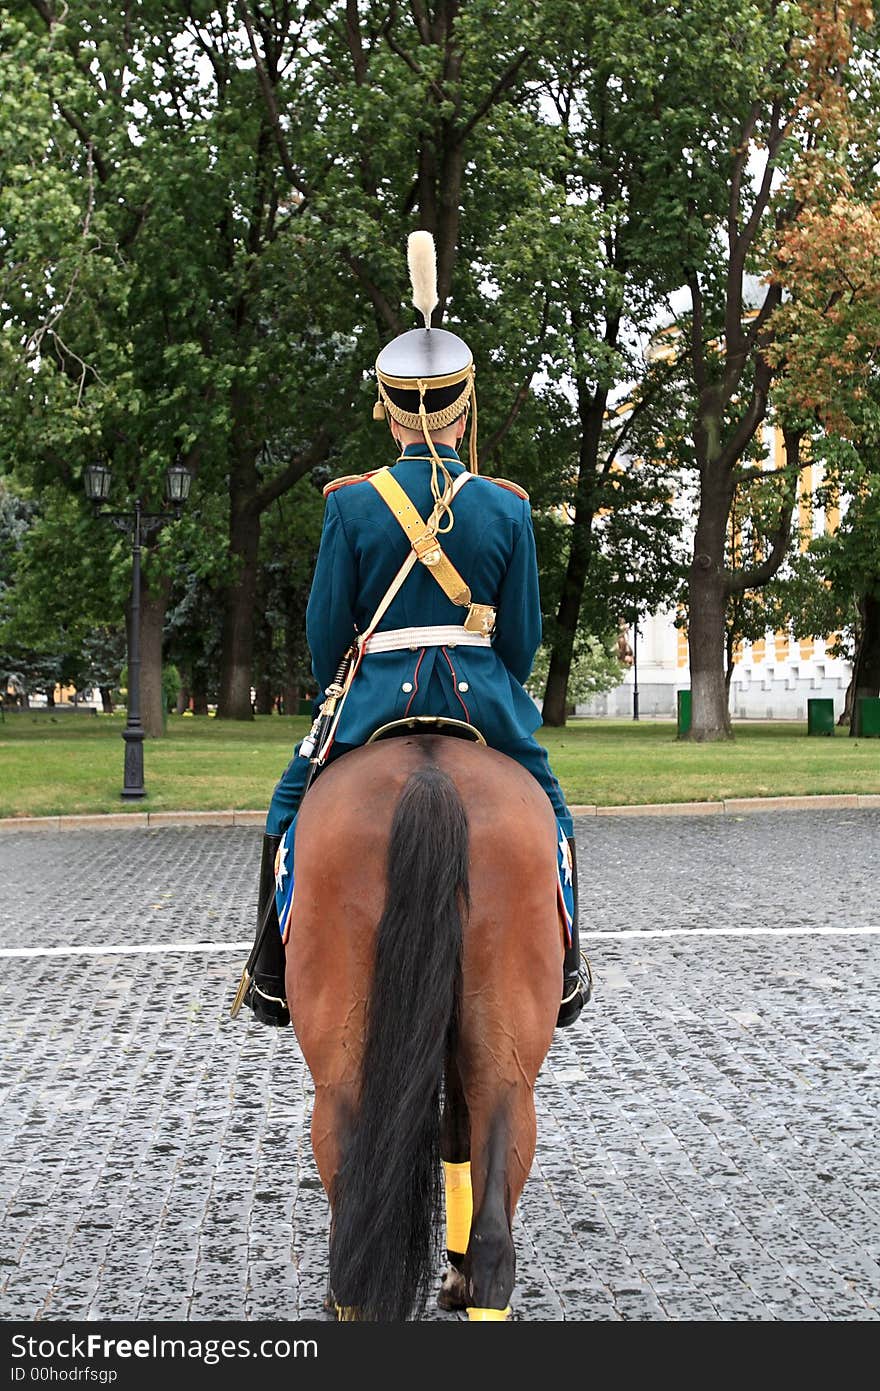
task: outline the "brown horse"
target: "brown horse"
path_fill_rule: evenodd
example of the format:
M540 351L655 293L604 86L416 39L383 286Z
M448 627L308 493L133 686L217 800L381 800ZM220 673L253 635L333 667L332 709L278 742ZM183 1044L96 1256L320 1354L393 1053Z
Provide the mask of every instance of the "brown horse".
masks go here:
M516 1274L511 1222L535 1153L534 1083L552 1040L560 996L564 933L556 909L556 822L541 787L513 761L487 748L442 735L422 734L369 744L330 764L304 800L295 836L296 889L287 950L287 994L295 1031L315 1084L311 1143L331 1208L329 1284L339 1317L403 1321L423 1306L434 1273L443 1195L441 1161L446 1175L447 1245L451 1261L440 1295L441 1308L467 1308L470 1318L504 1319Z

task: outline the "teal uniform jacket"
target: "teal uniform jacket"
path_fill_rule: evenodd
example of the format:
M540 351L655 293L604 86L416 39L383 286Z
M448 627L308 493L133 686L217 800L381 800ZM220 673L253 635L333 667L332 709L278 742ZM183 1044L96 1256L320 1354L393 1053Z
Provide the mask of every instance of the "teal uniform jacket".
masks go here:
M361 746L381 724L409 715L432 714L467 720L478 727L491 746L503 748L527 739L541 722L539 709L523 688L541 638L539 582L530 506L526 495L515 486L476 475L464 485L453 503L453 530L438 538L445 552L471 590L472 600L498 609L492 647L436 646L366 654L344 704L335 737L342 745ZM407 537L385 502L366 479L332 485L327 496L323 530L307 612L307 634L315 678L322 692L333 681L341 656L369 623L410 549ZM404 628L463 624L467 609L451 602L424 564L416 563L379 624L378 632ZM394 467L394 475L424 520L433 508L426 446L410 445ZM438 444L437 449L453 478L465 470L454 449Z
M572 818L544 750L532 736L541 716L524 688L541 635L538 571L528 497L514 485L474 476L453 500L454 529L440 538L444 551L471 590L473 602L490 604L498 610L492 647L451 645L407 648L386 652L367 652L345 700L330 758L362 745L378 727L407 715L443 715L471 722L481 730L488 744L518 761L546 790L564 838L573 835ZM307 611L307 633L320 692L314 706L316 713L327 686L334 680L340 660L359 632L365 632L411 547L396 518L369 482L360 479L330 485L319 553ZM416 563L376 630L463 624L466 610L450 601L425 566ZM274 791L267 816L266 833L279 836L291 825L299 806L310 764L299 746ZM431 466L424 447L415 445L394 465L394 475L425 520L434 506L430 488ZM465 470L454 449L436 446L452 476Z

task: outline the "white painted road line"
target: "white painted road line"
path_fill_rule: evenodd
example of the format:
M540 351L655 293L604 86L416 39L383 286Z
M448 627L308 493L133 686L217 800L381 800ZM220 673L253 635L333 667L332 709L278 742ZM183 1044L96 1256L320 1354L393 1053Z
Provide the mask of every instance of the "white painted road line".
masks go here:
M607 938L623 939L636 938L687 938L696 936L705 937L793 936L863 936L880 935L880 927L752 927L715 929L698 927L677 929L642 929L601 931L591 935L586 932L586 940L595 942Z
M238 952L249 952L253 945L253 939L245 942L223 943L199 942L194 943L138 944L98 946L83 946L32 948L0 948L0 958L26 958L55 957L179 953L196 954Z
M696 937L774 937L867 936L880 935L880 927L751 927L718 929L694 927L678 929L640 929L603 931L586 935L587 945L595 945L605 939L686 939ZM0 958L37 958L147 954L216 954L250 951L253 940L229 943L210 942L28 948L0 948Z

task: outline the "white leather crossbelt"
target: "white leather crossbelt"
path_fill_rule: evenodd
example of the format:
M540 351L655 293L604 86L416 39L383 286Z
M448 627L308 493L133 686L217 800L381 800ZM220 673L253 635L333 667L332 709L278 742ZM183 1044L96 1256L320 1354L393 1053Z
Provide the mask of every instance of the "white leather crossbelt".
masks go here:
M439 626L415 627L377 632L368 638L364 646L365 652L372 653L405 649L417 649L432 646L468 646L491 647L490 637L469 630L460 625L441 625Z

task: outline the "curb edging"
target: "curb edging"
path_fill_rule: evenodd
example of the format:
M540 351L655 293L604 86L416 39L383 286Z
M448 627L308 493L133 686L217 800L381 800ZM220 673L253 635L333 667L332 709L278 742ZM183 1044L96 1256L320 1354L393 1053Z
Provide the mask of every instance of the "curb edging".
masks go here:
M573 816L615 816L734 815L746 813L787 810L827 810L880 808L880 794L817 794L813 795L786 795L775 797L752 797L734 798L712 801L605 806L573 805L569 808Z
M70 831L88 829L154 829L175 825L195 825L226 826L265 825L266 811L244 810L189 811L168 811L65 815L38 817L0 818L0 831Z
M603 806L588 804L573 804L568 808L573 816L620 816L733 815L782 810L811 810L880 809L880 794L820 794L813 796L748 797L709 801ZM70 831L88 829L157 829L163 827L185 825L220 826L264 826L266 811L229 809L214 811L164 811L0 818L0 831Z

